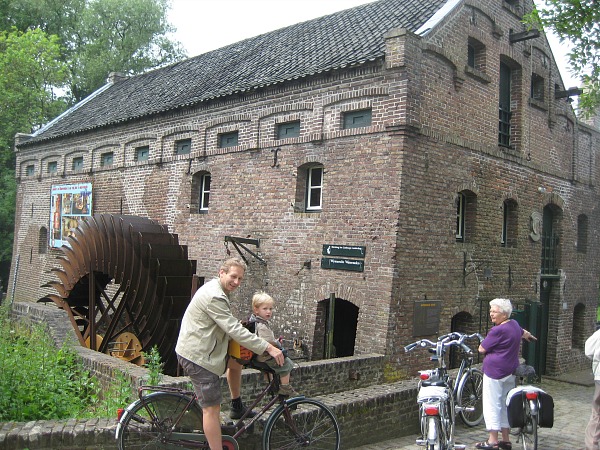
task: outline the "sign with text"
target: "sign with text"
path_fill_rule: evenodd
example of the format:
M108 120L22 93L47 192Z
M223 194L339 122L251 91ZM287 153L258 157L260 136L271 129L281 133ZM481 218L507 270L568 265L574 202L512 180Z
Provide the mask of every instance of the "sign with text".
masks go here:
M355 260L340 258L331 258L325 257L321 259L321 268L326 269L334 269L351 271L364 272L364 262L361 260Z
M92 208L92 183L79 183L81 184L63 185L56 185L52 186L50 196L51 205L50 212L50 227L49 244L53 247L59 247L67 243L66 238L73 234L74 230L78 225L79 220L85 216L91 216Z
M437 334L439 330L440 315L441 307L441 300L425 300L423 301L415 301L414 304L413 329L413 337L423 336Z
M334 244L323 244L322 254L325 256L339 256L365 258L366 247L362 246L332 245Z

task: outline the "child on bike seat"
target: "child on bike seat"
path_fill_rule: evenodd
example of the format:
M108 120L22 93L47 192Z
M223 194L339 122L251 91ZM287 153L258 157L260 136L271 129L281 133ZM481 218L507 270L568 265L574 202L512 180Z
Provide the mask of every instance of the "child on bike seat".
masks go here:
M272 317L274 305L274 299L265 292L259 291L252 297L252 305L253 313L250 320L255 322L255 333L276 347L281 348L281 343L275 338L274 334L269 325L269 321ZM281 384L278 394L286 396L298 396L297 392L289 385L290 373L295 365L289 357L285 357L284 364L280 367L271 356L266 352L261 355L257 355L256 360L269 366L273 371L279 375Z

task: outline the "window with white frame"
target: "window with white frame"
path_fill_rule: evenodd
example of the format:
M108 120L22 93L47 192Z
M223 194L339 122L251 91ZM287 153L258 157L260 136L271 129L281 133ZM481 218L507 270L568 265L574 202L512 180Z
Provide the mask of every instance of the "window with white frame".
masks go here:
M208 213L209 209L211 182L211 174L205 171L201 171L194 174L192 178L192 186L190 206L190 212L193 214L203 214Z
M306 207L306 211L318 211L322 210L323 180L324 171L322 166L314 166L307 169L307 184Z

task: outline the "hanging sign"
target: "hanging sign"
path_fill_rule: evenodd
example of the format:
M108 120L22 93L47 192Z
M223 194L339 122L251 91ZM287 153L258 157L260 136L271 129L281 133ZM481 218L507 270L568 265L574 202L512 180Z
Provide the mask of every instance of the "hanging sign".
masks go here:
M350 257L365 258L366 247L362 246L335 245L331 244L323 244L322 254L325 256L341 256Z
M360 260L356 260L341 258L331 258L325 257L321 259L321 268L326 269L334 269L351 271L364 272L364 261Z

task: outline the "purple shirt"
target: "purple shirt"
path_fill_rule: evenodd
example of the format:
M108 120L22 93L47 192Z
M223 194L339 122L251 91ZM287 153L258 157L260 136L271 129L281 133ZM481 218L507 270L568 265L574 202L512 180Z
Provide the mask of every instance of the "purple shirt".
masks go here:
M512 374L519 365L519 352L523 331L519 324L514 320L509 321L493 327L481 343L486 352L482 367L484 374L493 379L500 379Z

